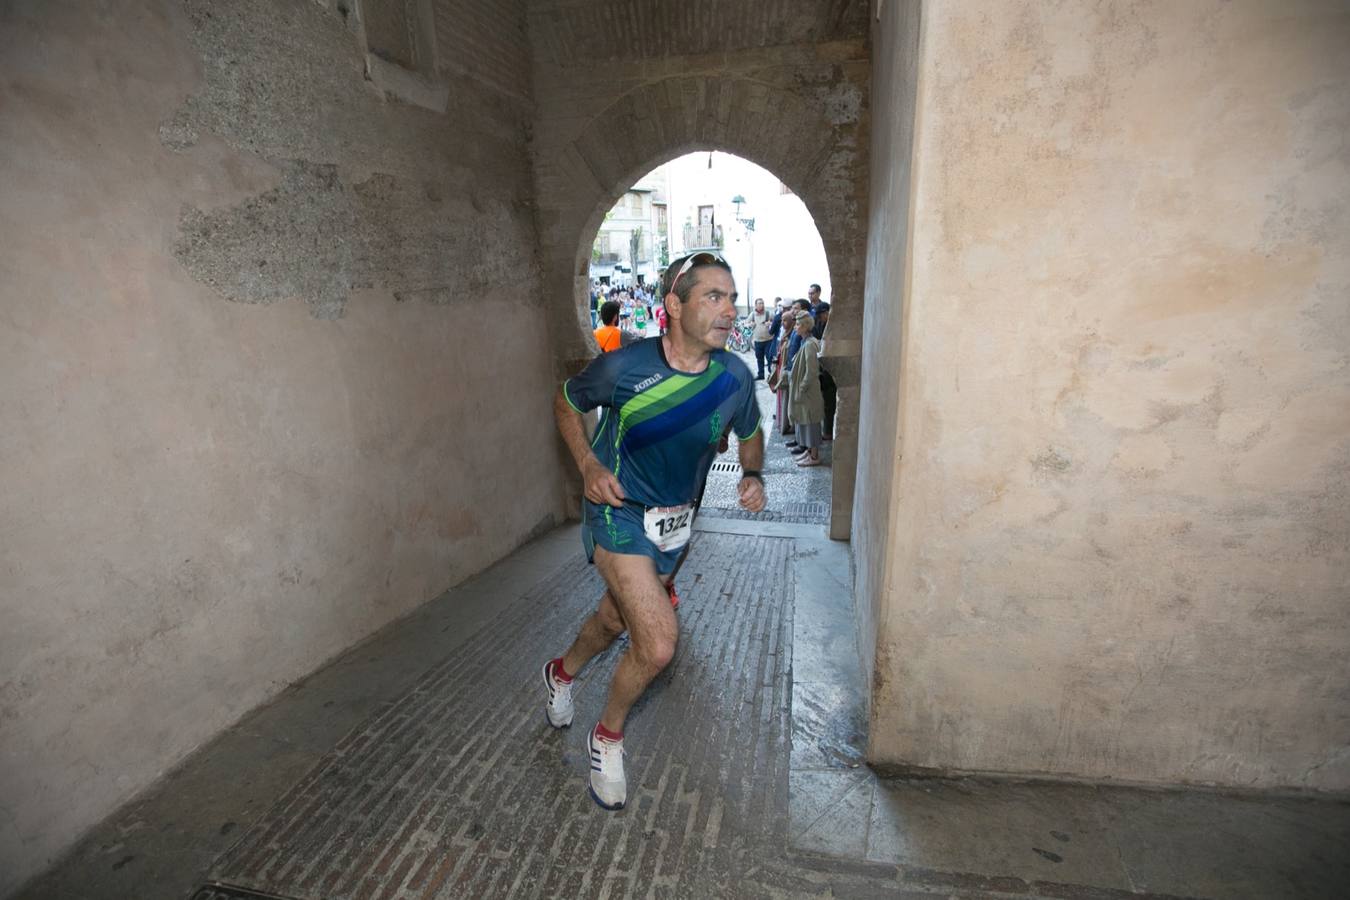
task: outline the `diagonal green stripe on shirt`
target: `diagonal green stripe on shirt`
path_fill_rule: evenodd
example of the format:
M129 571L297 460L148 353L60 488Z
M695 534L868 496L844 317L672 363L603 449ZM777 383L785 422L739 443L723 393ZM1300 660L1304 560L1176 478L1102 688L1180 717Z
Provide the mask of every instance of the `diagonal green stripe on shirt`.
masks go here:
M704 389L724 371L724 366L714 361L710 361L708 368L697 376L673 375L629 400L620 410L620 432L624 432L646 420L684 402Z

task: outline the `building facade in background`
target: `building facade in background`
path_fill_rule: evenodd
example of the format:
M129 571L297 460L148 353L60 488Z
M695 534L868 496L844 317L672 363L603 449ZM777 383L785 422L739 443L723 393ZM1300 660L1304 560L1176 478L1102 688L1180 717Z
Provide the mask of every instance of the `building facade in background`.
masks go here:
M809 283L822 284L825 298L831 297L830 275L819 231L805 203L775 174L750 161L730 153L701 151L681 156L652 170L616 201L599 228L592 250L590 273L592 282L622 286L656 280L669 260L693 252L709 250L722 254L733 268L739 291L738 306L747 313L755 298L804 297Z
M666 174L662 166L647 174L621 196L607 214L598 231L592 248L590 278L597 283L623 286L654 283L670 257L668 204Z

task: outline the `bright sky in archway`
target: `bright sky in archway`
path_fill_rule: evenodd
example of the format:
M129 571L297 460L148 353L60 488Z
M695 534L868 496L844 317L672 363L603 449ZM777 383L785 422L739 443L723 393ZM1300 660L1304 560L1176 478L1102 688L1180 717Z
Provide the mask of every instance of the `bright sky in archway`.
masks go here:
M683 225L701 204L716 204L718 224L723 226L726 254L736 276L743 304L761 296L771 303L775 296L790 298L805 297L809 283L821 283L824 299L832 300L829 273L822 241L806 206L795 194L783 192L779 177L756 164L727 153L702 151L683 156L666 164L673 257L679 253ZM732 198L739 195L747 200L740 208L740 217L755 219L753 234L736 224Z

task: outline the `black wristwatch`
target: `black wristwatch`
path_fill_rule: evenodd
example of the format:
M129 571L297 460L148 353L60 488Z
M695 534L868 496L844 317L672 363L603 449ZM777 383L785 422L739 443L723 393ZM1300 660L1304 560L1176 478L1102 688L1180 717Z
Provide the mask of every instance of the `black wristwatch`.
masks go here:
M764 484L764 480L760 470L754 470L744 469L742 473L742 478L754 478L760 481L762 486Z

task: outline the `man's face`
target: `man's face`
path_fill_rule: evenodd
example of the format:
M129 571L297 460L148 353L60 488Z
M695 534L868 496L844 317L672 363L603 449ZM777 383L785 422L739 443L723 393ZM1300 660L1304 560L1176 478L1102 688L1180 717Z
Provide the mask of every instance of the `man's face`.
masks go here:
M812 306L814 306L819 302L821 294L820 290L813 287L814 288L808 288L808 298Z
M754 307L756 312L763 312L765 308L764 301L761 299L756 299Z
M729 272L715 265L693 269L685 278L697 278L690 290L688 302L681 303L673 296L668 305L668 315L673 310L674 324L686 338L711 350L723 349L736 318L735 302L737 295L734 280Z

